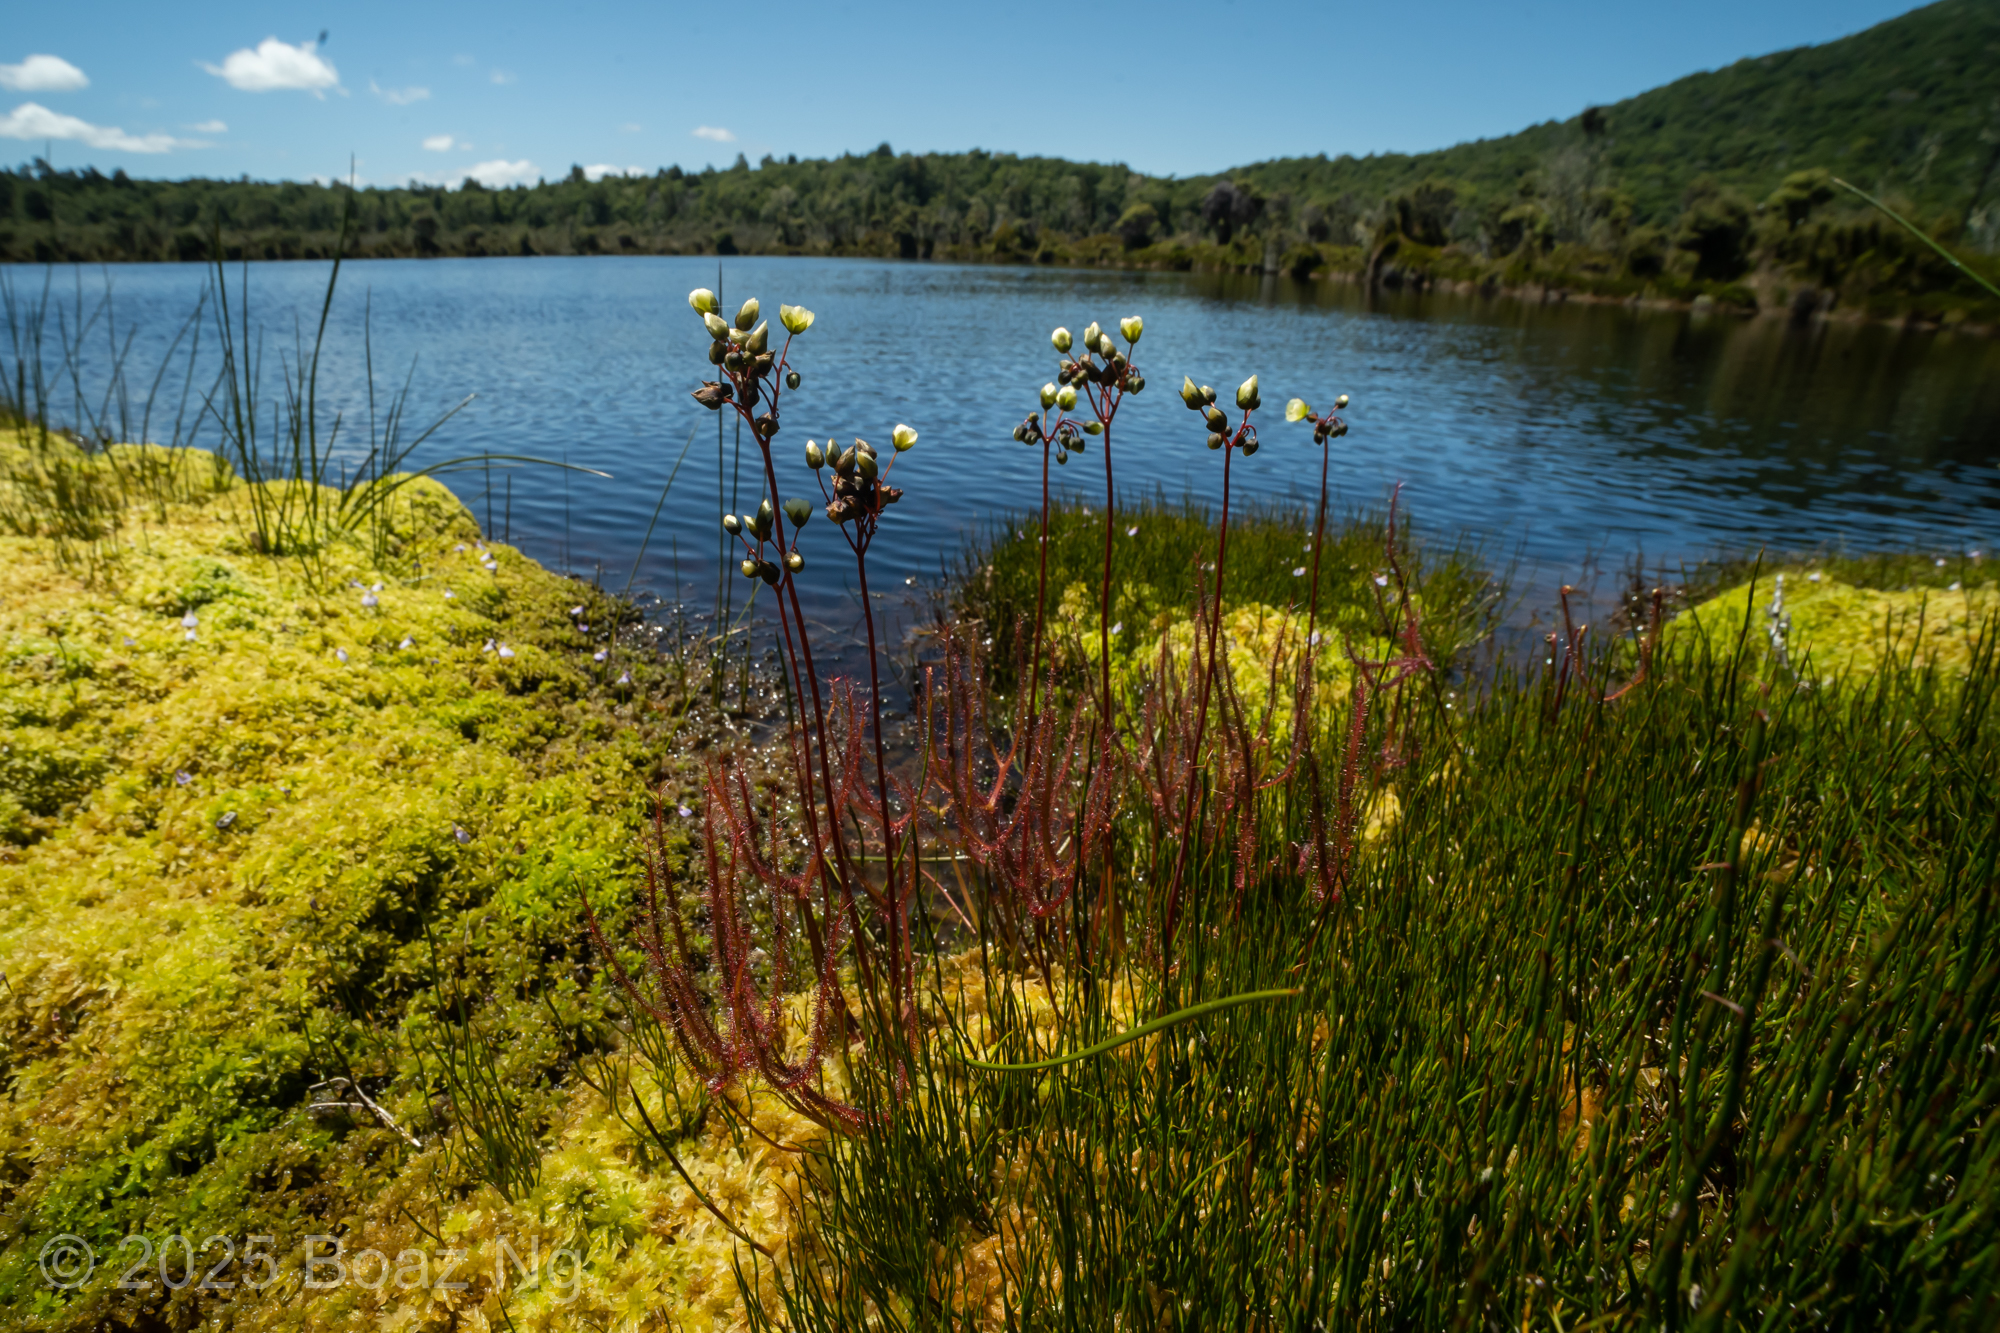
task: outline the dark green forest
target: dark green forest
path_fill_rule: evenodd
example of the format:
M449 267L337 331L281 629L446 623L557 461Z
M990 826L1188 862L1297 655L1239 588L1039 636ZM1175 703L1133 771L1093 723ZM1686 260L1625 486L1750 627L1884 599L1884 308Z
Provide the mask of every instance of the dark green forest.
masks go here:
M1121 166L987 152L900 155L889 146L827 160L739 160L730 168L587 180L582 170L528 187L369 187L356 192L348 253L373 257L557 254L800 254L1353 274L1390 285L1444 282L1624 298L1694 299L1995 323L2000 305L1927 249L1831 184L1835 175L1886 198L1982 274L2000 274L2000 0L1944 0L1840 41L1752 58L1511 135L1426 153L1279 159L1189 178L1150 177ZM41 162L0 174L0 259L43 262L206 259L217 242L230 258L314 258L333 253L347 200L343 186L243 180L139 180L93 170L55 171Z

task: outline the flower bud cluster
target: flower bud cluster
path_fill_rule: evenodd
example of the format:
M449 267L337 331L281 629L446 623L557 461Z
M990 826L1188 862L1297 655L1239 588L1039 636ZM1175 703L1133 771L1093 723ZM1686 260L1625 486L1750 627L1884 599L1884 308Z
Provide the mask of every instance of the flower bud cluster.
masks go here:
M725 514L721 522L725 531L741 541L746 552L738 567L745 578L761 578L768 584L775 586L781 575L779 562L766 556L765 545L772 542L776 527L775 513L769 499L761 500L756 512L748 514ZM797 528L810 516L810 506L800 499L785 502L784 511ZM796 551L784 553L780 542L777 548L785 567L795 572L803 567L803 559Z
M717 296L707 288L699 288L689 294L689 306L700 316L711 339L707 360L723 372L719 380L705 382L691 395L708 410L720 410L725 403L732 403L750 422L760 441L767 443L780 430L773 377L782 362L781 354L769 348L769 324L760 320L761 304L755 297L742 304L731 322L723 320ZM814 321L813 313L801 307L780 306L780 321L791 336L803 333ZM787 368L782 380L787 388L798 388L801 379L797 372ZM752 415L759 403L767 403L764 413Z
M843 449L830 439L823 448L809 440L806 452L807 464L816 471L830 468L834 475L826 515L838 525L858 521L864 530L871 531L883 508L902 499L902 489L884 483L884 468L874 447L864 440L856 439L851 447ZM915 446L918 436L914 429L900 423L891 434L897 454Z
M1235 402L1244 414L1244 421L1232 431L1226 413L1216 405L1218 392L1211 386L1198 386L1186 376L1179 393L1184 405L1190 410L1200 414L1208 431L1206 443L1211 450L1238 448L1247 458L1259 449L1258 433L1247 417L1261 406L1258 376L1253 375L1236 389Z
M1308 421L1314 424L1314 443L1323 446L1332 438L1338 438L1348 433L1348 425L1343 419L1331 413L1319 415L1303 399L1295 398L1288 402L1286 409L1287 422ZM1349 394L1340 394L1335 401L1335 409L1345 409L1350 401Z

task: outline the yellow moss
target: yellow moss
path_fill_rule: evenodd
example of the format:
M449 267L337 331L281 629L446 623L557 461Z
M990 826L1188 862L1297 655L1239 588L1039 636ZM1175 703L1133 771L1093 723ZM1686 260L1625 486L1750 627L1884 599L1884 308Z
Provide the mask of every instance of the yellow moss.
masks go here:
M1784 570L1782 610L1791 619L1784 650L1795 667L1825 685L1845 676L1872 674L1888 657L1934 666L1954 676L1964 674L1980 632L2000 611L2000 589L1991 579L1975 587L1946 590L1917 588L1901 591L1862 589L1804 569ZM1668 627L1667 642L1684 642L1697 631L1720 647L1732 649L1749 618L1748 642L1755 646L1769 643L1769 610L1779 577L1773 574L1739 585L1690 609Z

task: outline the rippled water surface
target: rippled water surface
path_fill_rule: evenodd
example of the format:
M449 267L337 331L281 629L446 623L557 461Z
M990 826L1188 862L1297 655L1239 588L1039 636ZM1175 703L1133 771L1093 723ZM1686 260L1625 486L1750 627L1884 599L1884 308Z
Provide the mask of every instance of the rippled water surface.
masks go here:
M792 358L805 377L774 445L786 494L817 494L801 453L807 437L860 435L882 444L899 420L919 428L923 441L895 470L908 493L877 547L883 581L933 575L969 530L1036 500L1039 456L1008 434L1056 368L1048 330L1142 313L1147 327L1137 358L1150 386L1119 415L1114 456L1117 490L1208 494L1219 463L1174 392L1182 374L1223 387L1262 373L1266 447L1234 474L1252 496L1305 499L1318 479L1307 427L1284 425L1278 406L1295 393L1323 406L1341 391L1354 396L1332 470L1341 504L1378 504L1397 481L1424 531L1472 533L1549 580L1639 553L1668 563L1753 544L1978 547L2000 531L2000 342L1950 334L1440 296L1366 298L1352 286L1238 278L791 259L728 259L721 278L725 300L803 303L819 315ZM547 258L359 262L343 267L322 374L322 406L345 409L344 439L364 420L362 329L368 319L378 386L400 382L414 360L413 418L478 395L419 455L425 460L482 451L562 457L613 473L610 481L529 468L452 479L474 511L539 559L624 582L676 457L694 439L638 573L638 587L714 587L719 513L758 495L754 452L686 396L705 369L706 336L683 298L718 277L712 258ZM199 265L149 265L53 275L69 323L110 289L115 338L134 337L126 375L143 388L209 276ZM298 262L249 266L250 322L262 329L268 379L316 318L328 267ZM808 531L811 591L829 609L846 597L852 569L824 521ZM1057 474L1066 487L1101 497L1104 457L1097 445ZM90 330L85 380L102 382L109 340L102 317ZM44 269L8 270L17 300L40 293Z

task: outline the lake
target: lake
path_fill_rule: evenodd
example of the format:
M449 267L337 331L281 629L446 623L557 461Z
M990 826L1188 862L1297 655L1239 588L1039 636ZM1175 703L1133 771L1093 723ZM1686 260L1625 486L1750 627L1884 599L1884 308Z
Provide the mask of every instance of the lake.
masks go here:
M907 498L886 520L870 569L877 587L935 578L969 531L1037 501L1039 454L1009 437L1057 366L1048 332L1140 313L1147 325L1136 359L1149 384L1118 416L1114 460L1119 491L1208 495L1219 483L1219 459L1175 394L1183 373L1227 391L1253 371L1262 375L1264 448L1233 473L1247 495L1306 503L1318 481L1309 428L1282 422L1282 403L1295 393L1324 408L1346 391L1352 434L1333 445L1337 505L1378 506L1398 481L1422 533L1475 536L1502 562L1519 558L1530 590L1617 573L1641 552L1652 567L1760 545L1979 548L2000 533L2000 341L1937 332L1427 294L1368 295L1351 285L1247 277L775 258L728 258L719 279L727 308L754 294L773 318L781 301L813 308L818 323L793 346L803 388L789 396L776 450L786 494L817 495L801 451L809 438L862 436L884 447L896 422L917 427L922 441L894 470ZM612 481L530 467L457 476L450 481L482 520L543 562L624 583L676 458L693 437L634 586L707 603L716 582L720 513L755 505L760 483L752 451L686 395L705 373L707 336L684 300L691 287L718 285L716 259L542 257L356 262L343 266L320 383L323 408L345 409L344 440L366 421L362 328L371 328L378 393L414 369L412 421L478 395L417 457L425 461L485 451L566 459L613 473ZM144 387L211 273L199 265L138 265L54 273L54 295L89 312L109 287L114 337L134 336L126 377ZM316 319L328 266L305 262L249 265L250 321L263 330L268 381ZM850 606L851 564L823 518L807 531L806 591L826 615ZM1066 490L1101 499L1103 458L1098 444L1057 473ZM110 359L103 320L89 332L86 382L100 385ZM17 301L40 294L45 269L6 268Z

